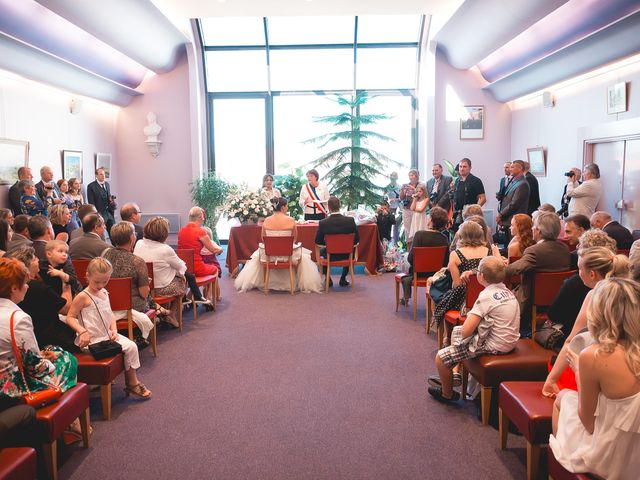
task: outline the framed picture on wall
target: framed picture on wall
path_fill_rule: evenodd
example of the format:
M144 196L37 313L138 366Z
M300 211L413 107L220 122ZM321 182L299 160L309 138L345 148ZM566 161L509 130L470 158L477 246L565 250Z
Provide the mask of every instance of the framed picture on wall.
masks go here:
M460 140L471 139L484 139L484 105L466 105L462 107L460 118Z
M29 146L29 142L9 139L0 139L0 184L14 184L18 179L17 170L23 166L28 166Z
M84 152L71 150L62 150L62 171L64 179L77 178L82 184L82 175L83 153Z
M105 171L105 179L109 179L110 177L111 162L112 156L108 153L96 153L95 162L95 166L96 170L99 168L103 168Z
M546 177L546 157L544 147L536 147L527 149L527 153L528 161L530 165L530 172L535 176Z
M620 82L607 88L607 114L614 114L627 111L626 96L626 82Z

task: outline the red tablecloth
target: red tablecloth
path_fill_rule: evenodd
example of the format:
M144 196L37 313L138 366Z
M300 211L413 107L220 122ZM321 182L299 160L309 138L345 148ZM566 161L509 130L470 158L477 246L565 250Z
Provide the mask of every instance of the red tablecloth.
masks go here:
M257 248L261 238L261 225L242 225L231 228L226 258L226 266L229 272L233 277L237 272L238 264L247 261ZM377 268L383 264L382 245L379 239L377 224L364 224L358 226L360 240L358 250L358 264L364 265L368 274L377 274ZM298 240L306 248L311 250L313 259L315 262L315 237L318 226L314 223L298 225Z

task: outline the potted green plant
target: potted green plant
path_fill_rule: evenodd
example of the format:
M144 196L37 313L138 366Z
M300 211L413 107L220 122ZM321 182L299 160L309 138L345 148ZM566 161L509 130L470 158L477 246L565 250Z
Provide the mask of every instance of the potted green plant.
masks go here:
M212 230L215 241L218 239L216 230L216 226L222 213L222 209L229 193L230 185L224 180L217 176L215 172L207 172L205 175L194 180L191 185L191 196L194 203L205 211L206 216L205 224Z
M306 179L301 168L296 168L292 173L284 175L276 175L274 179L274 183L276 187L280 191L282 196L288 200L288 210L291 217L297 220L302 217L303 211L298 202L299 195L302 188L306 184Z

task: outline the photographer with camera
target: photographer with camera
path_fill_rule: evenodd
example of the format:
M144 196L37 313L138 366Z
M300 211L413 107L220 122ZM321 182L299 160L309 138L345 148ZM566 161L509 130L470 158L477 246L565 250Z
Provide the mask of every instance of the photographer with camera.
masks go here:
M567 194L567 185L565 185L562 196L561 201L561 206L557 213L560 217L566 218L569 214L568 210L569 206L569 199L566 194ZM568 171L564 173L564 176L570 179L572 179L580 185L581 183L581 170L575 167Z
M110 187L109 183L105 181L106 176L104 168L99 168L95 170L96 180L88 185L87 188L88 203L93 204L100 215L101 215L105 222L107 234L109 233L111 228L115 222L114 213L117 207L116 201L116 196L111 195Z
M584 181L580 185L575 179L575 177L568 177L566 196L570 198L568 209L569 215L581 214L590 218L597 209L598 204L602 196L602 186L600 182L600 172L597 164L594 163L584 166L583 175Z
M449 196L448 191L452 182L452 178L443 174L443 168L441 164L437 163L433 165L432 172L433 176L427 183L427 191L429 195L430 204L431 208L438 206L447 211L449 210L451 201Z
M64 202L62 195L57 185L53 180L53 172L51 168L47 166L43 166L40 171L41 180L35 185L37 196L43 201L49 202L56 205Z

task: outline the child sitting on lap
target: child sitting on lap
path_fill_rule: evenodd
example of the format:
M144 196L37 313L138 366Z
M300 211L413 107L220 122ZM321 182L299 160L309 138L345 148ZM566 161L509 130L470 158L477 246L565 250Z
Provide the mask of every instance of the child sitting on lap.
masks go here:
M80 288L77 279L63 270L68 258L68 246L66 242L59 240L51 240L46 243L45 250L46 260L40 260L40 276L44 282L50 286L58 295L61 295L66 285L70 286L72 293L77 292Z
M463 325L454 327L450 345L438 351L435 361L440 377L430 377L428 392L436 399L446 403L459 400L461 395L453 390L453 368L464 360L486 354L494 354L507 353L513 350L519 338L520 314L519 305L514 295L503 283L505 276L505 265L500 257L490 256L482 259L478 267L478 282L486 288L480 294Z
M109 301L108 293L105 287L109 281L113 269L109 261L101 257L97 257L90 261L87 268L87 275L88 287L75 297L67 316L67 324L77 332L76 344L84 350L91 344L106 340L112 340L121 344L124 355L125 371L125 392L127 396L130 394L143 399L151 398L151 392L138 379L136 371L140 366L138 347L135 343L117 332L116 322Z

